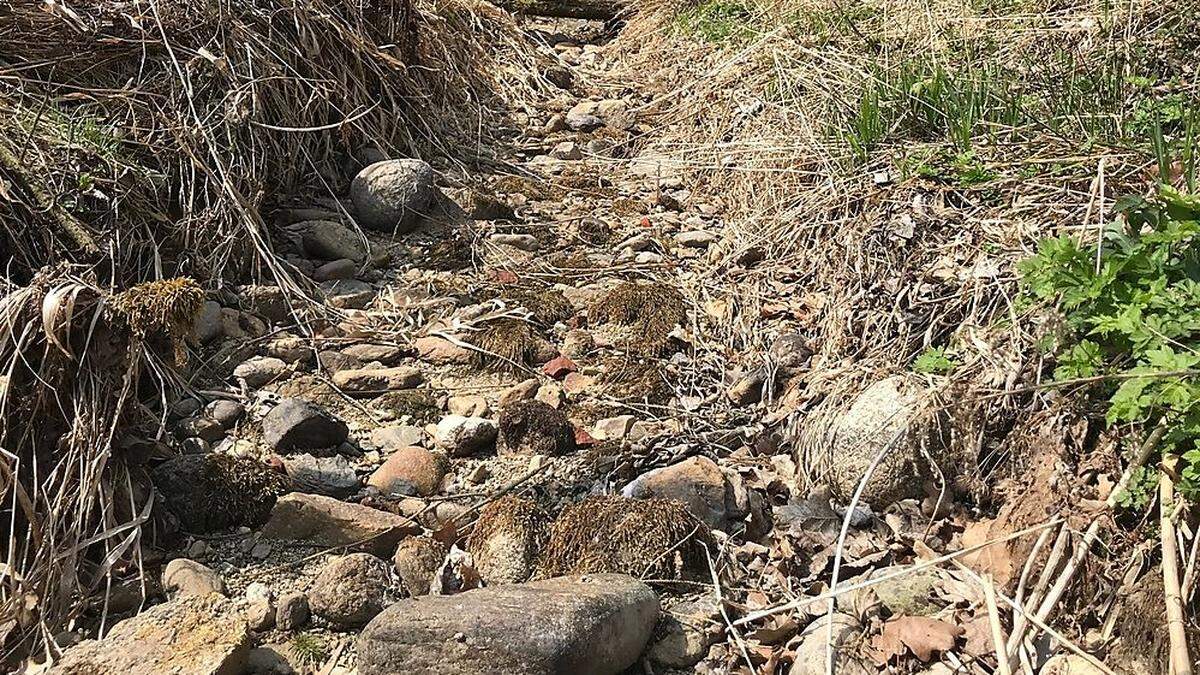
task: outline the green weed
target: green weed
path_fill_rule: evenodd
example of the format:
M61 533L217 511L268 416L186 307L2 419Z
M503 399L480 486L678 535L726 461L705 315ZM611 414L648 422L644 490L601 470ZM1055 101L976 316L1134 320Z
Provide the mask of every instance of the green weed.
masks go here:
M677 29L684 34L691 35L707 42L722 43L744 38L751 33L751 21L753 14L749 6L730 0L709 0L708 2L686 9L677 16L675 21Z
M309 666L319 666L328 660L330 652L326 641L317 635L310 633L300 633L291 638L291 646L298 661L302 664Z
M946 349L942 347L928 349L914 360L912 367L914 372L929 375L949 375L960 365L948 355Z
M1108 399L1107 421L1111 424L1167 425L1161 449L1184 457L1180 490L1191 498L1200 497L1200 380L1196 370L1200 362L1200 228L1200 199L1163 186L1154 199L1126 198L1117 204L1124 221L1107 227L1099 249L1084 247L1068 236L1041 240L1037 255L1019 264L1023 282L1031 295L1056 304L1077 340L1061 353L1054 377L1060 380L1110 375L1101 385L1102 395Z

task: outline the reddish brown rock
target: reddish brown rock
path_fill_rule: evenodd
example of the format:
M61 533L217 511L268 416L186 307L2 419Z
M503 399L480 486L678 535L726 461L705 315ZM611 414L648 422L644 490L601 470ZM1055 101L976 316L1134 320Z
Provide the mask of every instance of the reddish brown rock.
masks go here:
M546 375L559 380L568 374L577 371L577 366L571 359L563 355L559 355L548 362L543 366L543 371Z
M398 449L388 457L384 464L374 471L368 480L368 484L377 488L385 494L395 494L428 496L437 492L448 468L446 456L415 446Z

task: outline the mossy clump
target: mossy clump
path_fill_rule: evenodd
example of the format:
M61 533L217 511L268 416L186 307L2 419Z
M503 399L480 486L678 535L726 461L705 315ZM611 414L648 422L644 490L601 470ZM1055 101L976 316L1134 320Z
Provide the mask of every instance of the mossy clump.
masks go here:
M379 396L372 404L375 409L381 411L387 411L394 415L396 419L410 418L409 423L423 425L439 421L443 415L441 409L431 393L425 390L412 389L392 391Z
M656 360L616 356L604 360L601 381L607 391L620 398L625 399L643 400L649 403L659 404L669 402L676 394L669 378L664 375L664 364Z
M134 335L140 339L157 336L166 338L169 342L177 364L181 365L186 362L186 341L192 332L194 319L204 302L205 294L197 282L189 278L181 277L139 284L112 296L108 303L111 313L129 326Z
M265 522L278 497L290 490L290 482L285 476L254 460L213 453L204 455L186 455L172 459L156 467L152 474L153 482L165 499L168 508L179 520L184 530L194 533L205 533L237 526L257 527Z
M499 415L499 446L502 452L522 454L555 456L570 452L575 449L574 428L564 413L541 401L529 400L515 403L504 408Z
M552 289L546 289L539 291L523 291L512 294L510 299L516 304L522 306L532 314L533 319L543 326L552 326L571 317L575 312L574 308L562 292Z
M496 500L482 509L468 541L468 550L482 579L488 584L520 583L528 580L533 573L537 559L546 541L550 520L549 516L530 499L509 495Z
M469 338L469 342L484 352L475 352L476 364L503 370L517 370L530 363L537 352L537 337L528 322L517 319L500 319L489 323Z
M594 323L611 323L630 328L630 335L624 346L631 353L651 355L658 355L667 351L670 343L669 335L674 328L686 320L685 299L677 290L664 284L653 282L647 283L625 282L607 293L590 308L589 317Z
M564 509L552 525L537 568L536 578L546 578L571 574L622 573L638 578L669 580L706 578L709 574L705 546L711 543L711 533L705 525L693 517L682 503L669 499L634 499L617 496L591 497Z

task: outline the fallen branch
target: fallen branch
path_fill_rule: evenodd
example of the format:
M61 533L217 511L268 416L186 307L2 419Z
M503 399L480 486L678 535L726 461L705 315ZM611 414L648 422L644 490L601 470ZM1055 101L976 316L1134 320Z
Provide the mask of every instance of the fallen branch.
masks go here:
M1172 507L1175 502L1174 483L1166 470L1160 472L1159 491L1160 533L1162 553L1162 568L1167 620L1170 643L1170 663L1172 675L1191 675L1192 671L1188 650L1183 606L1178 569L1178 555L1175 528L1171 515Z

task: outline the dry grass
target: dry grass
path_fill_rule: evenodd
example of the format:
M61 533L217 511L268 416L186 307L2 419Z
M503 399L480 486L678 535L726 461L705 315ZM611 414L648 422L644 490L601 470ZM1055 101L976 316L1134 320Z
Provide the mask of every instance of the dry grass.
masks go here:
M711 1L698 3L663 2L640 10L622 36L624 66L661 92L641 113L657 130L646 140L642 155L660 158L662 175L679 175L696 199L717 203L726 226L719 256L686 291L693 306L706 307L719 337L744 366L769 365L768 349L774 335L793 330L810 337L817 350L794 423L793 438L819 437L830 416L870 383L887 375L911 370L915 359L932 348L945 348L957 363L952 373L929 375L936 388L953 388L955 401L971 403L955 414L971 422L954 439L978 452L988 429L1002 429L1037 396L979 397L1039 381L1044 358L1036 343L1045 328L1019 301L1014 263L1030 254L1039 237L1067 233L1091 239L1118 196L1145 192L1165 166L1173 179L1184 181L1186 133L1181 124L1166 130L1166 148L1154 149L1152 117L1176 99L1195 102L1197 89L1185 65L1196 19L1169 2L1140 0L1106 12L1107 3L993 2L881 0L850 4L823 0ZM747 264L745 253L761 250L763 262Z
M168 355L185 358L181 335L206 287L225 279L270 278L293 297L305 297L309 284L273 253L267 213L293 194L338 195L368 151L426 158L449 172L495 162L494 142L547 84L537 75L539 58L507 14L475 0L254 1L213 3L85 0L65 3L8 3L0 6L0 258L0 355L5 385L0 391L0 480L6 512L6 556L0 580L0 614L18 622L4 627L4 659L53 644L50 637L81 612L89 595L104 587L115 571L139 567L142 526L149 516L144 473L130 468L114 442L128 430L157 437L168 391L181 388Z

